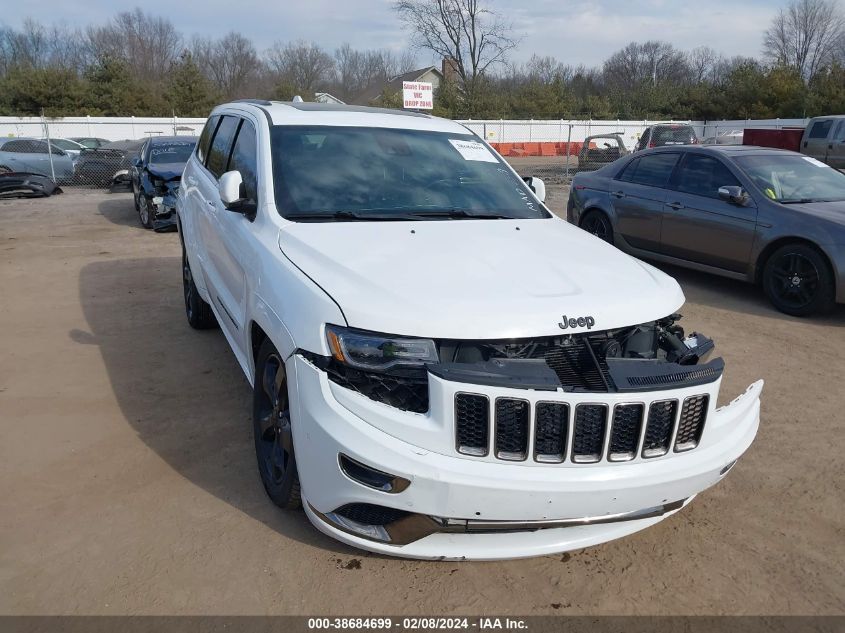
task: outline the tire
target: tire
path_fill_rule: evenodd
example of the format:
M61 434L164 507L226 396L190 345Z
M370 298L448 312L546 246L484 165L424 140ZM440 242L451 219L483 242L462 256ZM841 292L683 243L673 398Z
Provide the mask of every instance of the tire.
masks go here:
M202 299L194 282L192 273L186 251L183 246L182 254L183 290L187 320L191 327L198 330L211 329L217 326L217 321L210 306Z
M258 353L254 383L253 412L253 426L256 455L261 481L270 499L281 508L291 510L301 507L301 496L294 447L285 367L280 355L269 339L265 339Z
M601 211L593 210L586 213L581 220L579 227L609 244L613 244L613 228L607 215Z
M149 229L153 228L154 213L152 209L152 202L150 198L141 192L139 195L139 204L138 209L139 219L143 227Z
M136 212L140 213L139 194L134 185L135 184L132 184L133 196L134 205Z
M795 243L779 247L766 261L762 278L764 292L775 307L780 311L793 316L801 317L828 313L833 309L835 301L833 276L823 255L807 244Z

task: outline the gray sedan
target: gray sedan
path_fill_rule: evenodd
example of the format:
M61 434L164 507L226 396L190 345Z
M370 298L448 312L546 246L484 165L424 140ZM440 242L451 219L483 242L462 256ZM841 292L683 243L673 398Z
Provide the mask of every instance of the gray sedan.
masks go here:
M794 152L745 146L693 146L660 148L625 157L595 172L579 173L573 180L568 203L568 220L634 256L674 264L760 284L776 309L797 316L828 312L837 303L845 303L845 175L812 158Z
M53 144L48 148L47 142L39 139L21 138L0 139L0 172L15 172L30 173L53 177L59 182L67 181L74 175L74 163L72 157L66 152Z

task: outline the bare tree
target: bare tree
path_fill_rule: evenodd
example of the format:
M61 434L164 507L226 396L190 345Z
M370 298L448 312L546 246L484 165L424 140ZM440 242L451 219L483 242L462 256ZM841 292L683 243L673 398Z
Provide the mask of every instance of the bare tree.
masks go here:
M845 35L845 17L835 0L794 0L789 6L779 12L764 35L764 52L768 60L776 64L792 67L799 71L805 80L809 80L823 67L834 61Z
M250 40L237 32L231 32L219 40L195 38L191 46L193 57L205 76L213 82L224 100L253 96L250 91L255 90L257 82L264 69L256 51Z
M691 79L694 83L699 84L706 81L711 82L715 81L714 72L721 59L720 54L709 46L701 46L694 49L687 54L687 62L690 71Z
M34 68L61 68L80 72L86 64L86 46L82 34L78 31L73 31L63 26L48 27L31 19L26 19L19 30L8 27L0 27L0 71L7 72L13 67Z
M393 6L400 18L416 35L416 46L430 51L440 58L452 58L456 71L466 93L471 97L475 94L478 82L492 67L506 62L508 53L517 47L519 41L512 34L511 26L505 23L499 14L489 8L489 0L397 0Z
M310 97L314 91L321 88L325 89L330 82L334 81L335 62L333 58L315 43L309 43L301 41L284 45L277 43L265 54L267 65L278 81L287 82L294 90L308 93Z
M521 70L521 74L530 80L545 84L549 84L555 81L569 81L573 74L572 68L563 64L553 57L549 56L540 57L534 54Z
M348 43L344 43L340 48L336 49L334 57L338 93L344 98L352 98L374 85L384 83L393 78L416 68L417 61L413 51L407 50L398 55L388 50L383 49L361 50L353 49Z
M88 36L92 57L99 58L106 56L123 60L136 80L155 82L161 81L177 60L183 49L181 35L170 21L165 18L145 13L137 7L134 11L118 13L106 26L88 28Z
M685 54L666 42L650 41L643 43L632 42L609 57L603 65L603 76L605 83L612 87L623 90L630 90L637 86L649 83L653 85L665 82L680 83L689 76L689 68Z

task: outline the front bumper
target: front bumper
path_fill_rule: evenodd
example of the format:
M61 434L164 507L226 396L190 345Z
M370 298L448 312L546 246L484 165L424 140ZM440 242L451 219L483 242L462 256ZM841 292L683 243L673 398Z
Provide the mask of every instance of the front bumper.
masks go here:
M697 494L716 483L752 443L758 427L761 380L725 408L711 410L700 445L691 451L649 460L639 458L619 463L605 461L593 464L518 462L504 462L493 457L475 458L455 453L449 413L452 394L466 390L467 386L431 377L431 413L424 415L401 412L331 383L325 373L297 354L287 361L290 383L295 447L306 512L318 529L350 545L373 551L414 558L501 559L542 555L590 546L630 534L651 525L673 513ZM374 504L451 522L452 527L397 544L360 537L327 518L336 510L350 503ZM391 494L365 486L348 477L337 462L340 453L367 465L407 479L411 484L399 493ZM497 388L494 395L542 400L596 398L596 394L549 393ZM631 394L600 394L605 402L630 401ZM428 441L435 436L448 438L442 447ZM671 392L678 398L701 387ZM666 392L651 392L649 398L657 399Z
M168 232L177 230L176 221L176 202L178 193L178 189L168 191L164 196L156 195L153 199L153 208L154 212L153 225L153 230L157 232Z

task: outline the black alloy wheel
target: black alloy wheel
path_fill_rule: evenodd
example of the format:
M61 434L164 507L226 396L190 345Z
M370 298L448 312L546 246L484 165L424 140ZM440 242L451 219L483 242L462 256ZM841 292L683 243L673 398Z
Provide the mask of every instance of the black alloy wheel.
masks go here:
M255 447L260 477L268 495L275 504L285 509L295 509L301 506L300 488L295 456L285 367L278 352L268 339L262 344L256 365L253 414Z
M613 243L613 231L609 219L604 213L597 211L592 211L587 213L581 222L581 228L591 234L611 244Z
M784 313L796 316L808 316L813 314L830 312L834 304L833 280L831 273L821 254L809 245L799 243L787 245L777 250L767 261L763 275L763 284L765 293L776 308Z
M200 330L213 328L218 324L209 304L201 298L194 282L192 271L184 246L182 252L183 293L185 304L186 316L190 326L194 329Z

